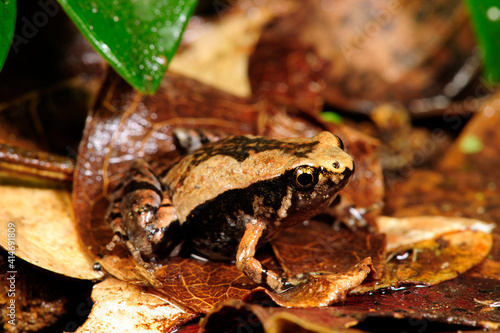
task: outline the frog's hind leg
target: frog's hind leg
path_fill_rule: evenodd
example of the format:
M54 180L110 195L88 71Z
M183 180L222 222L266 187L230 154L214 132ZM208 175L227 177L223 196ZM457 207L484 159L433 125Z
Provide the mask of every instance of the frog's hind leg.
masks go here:
M288 289L292 286L286 278L282 278L275 272L266 268L262 263L255 259L256 248L265 228L265 224L255 220L247 224L245 232L240 242L237 253L236 260L236 267L248 276L255 283L268 289L278 293L282 292Z
M152 259L159 248L174 246L175 239L181 239L172 235L179 231L180 227L179 223L176 219L176 214L169 197L164 192L161 183L146 161L139 159L133 162L125 175L123 184L113 192L112 203L108 211L107 218L115 234L119 236L136 262L142 262L142 258Z

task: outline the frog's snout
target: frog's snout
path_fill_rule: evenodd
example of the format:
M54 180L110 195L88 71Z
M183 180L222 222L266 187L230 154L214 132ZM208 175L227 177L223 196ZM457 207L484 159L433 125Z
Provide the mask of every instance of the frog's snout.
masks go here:
M355 170L354 161L353 162L351 158L347 161L339 162L335 162L333 167L338 169L338 177L337 184L342 187L346 186L349 182Z

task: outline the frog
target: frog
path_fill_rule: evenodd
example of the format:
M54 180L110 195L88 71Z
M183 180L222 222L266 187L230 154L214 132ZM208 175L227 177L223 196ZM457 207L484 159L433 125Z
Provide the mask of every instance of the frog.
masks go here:
M278 235L284 229L312 218L337 202L339 192L348 184L354 173L354 160L346 152L340 138L327 130L309 138L274 138L251 135L234 135L212 142L204 136L190 142L197 142L196 146L172 166L157 174L148 162L140 158L133 161L123 179L113 193L107 215L107 219L115 235L128 249L133 259L138 263L153 263L159 258L175 255L180 247L188 247L193 254L209 260L234 262L237 268L256 284L274 293L282 293L302 281L305 276L284 277L262 264L255 256L258 249Z

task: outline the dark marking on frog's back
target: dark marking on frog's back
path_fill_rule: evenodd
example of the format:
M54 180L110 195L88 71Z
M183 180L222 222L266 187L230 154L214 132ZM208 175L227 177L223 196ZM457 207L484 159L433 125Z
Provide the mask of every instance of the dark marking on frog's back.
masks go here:
M244 161L249 157L251 152L257 153L272 150L279 150L284 154L293 155L299 157L307 157L308 154L312 152L314 148L320 141L316 141L305 143L298 143L281 141L259 137L237 136L233 136L210 145L206 146L193 154L192 165L196 166L209 159L214 156L221 155L228 156L240 162Z

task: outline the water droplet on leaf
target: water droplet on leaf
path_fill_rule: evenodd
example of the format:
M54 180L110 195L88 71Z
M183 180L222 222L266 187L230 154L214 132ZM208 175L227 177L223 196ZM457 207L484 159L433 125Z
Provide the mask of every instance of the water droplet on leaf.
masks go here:
M498 21L500 18L500 10L498 7L492 6L487 11L487 16L489 20L494 21Z

